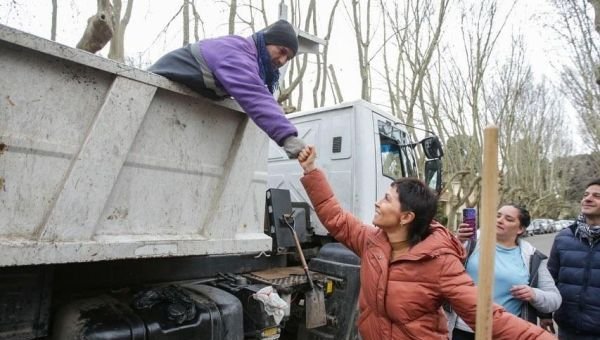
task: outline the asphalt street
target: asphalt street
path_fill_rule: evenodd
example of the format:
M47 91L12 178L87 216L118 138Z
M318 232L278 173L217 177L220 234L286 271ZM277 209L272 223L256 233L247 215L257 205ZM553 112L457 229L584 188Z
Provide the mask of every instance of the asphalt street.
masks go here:
M550 251L555 237L558 233L551 233L547 234L535 235L523 239L529 242L535 247L543 253L548 256L550 255Z

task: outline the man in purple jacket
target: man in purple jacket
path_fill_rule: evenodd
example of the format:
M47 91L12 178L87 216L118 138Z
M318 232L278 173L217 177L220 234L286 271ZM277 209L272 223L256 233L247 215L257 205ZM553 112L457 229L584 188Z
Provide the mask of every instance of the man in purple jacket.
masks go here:
M232 35L211 39L205 39L178 49L167 54L150 67L149 71L161 75L185 85L205 96L214 99L221 99L232 96L253 121L274 141L285 150L289 158L295 158L304 147L304 143L297 135L297 129L285 116L282 109L273 96L274 91L278 88L279 73L278 69L295 56L298 50L298 38L291 24L284 20L279 21L247 38Z

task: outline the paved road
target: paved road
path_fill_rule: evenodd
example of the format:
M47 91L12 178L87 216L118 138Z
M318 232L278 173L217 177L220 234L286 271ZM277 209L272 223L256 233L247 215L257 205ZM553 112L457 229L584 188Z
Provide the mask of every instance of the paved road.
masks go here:
M558 233L548 233L550 234L533 235L535 236L526 237L525 240L529 242L542 252L548 256L550 255L550 251L555 237Z

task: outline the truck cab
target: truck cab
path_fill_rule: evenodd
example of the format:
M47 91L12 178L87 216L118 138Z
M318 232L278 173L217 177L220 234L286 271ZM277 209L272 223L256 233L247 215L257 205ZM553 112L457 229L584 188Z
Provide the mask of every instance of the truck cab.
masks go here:
M423 179L434 189L439 191L441 183L441 158L443 153L436 136L431 135L420 142L414 142L405 128L398 119L362 99L329 107L316 109L287 115L298 129L299 135L307 144L315 145L317 152L317 165L325 171L336 195L343 207L365 222L370 222L374 214L374 202L384 195L394 179L405 177L418 177ZM310 202L299 180L302 175L302 170L297 161L288 159L284 151L271 141L269 146L267 187L289 190L293 202ZM316 235L326 235L327 232L312 211L310 221ZM417 146L423 145L423 152L427 160L422 164L418 164Z

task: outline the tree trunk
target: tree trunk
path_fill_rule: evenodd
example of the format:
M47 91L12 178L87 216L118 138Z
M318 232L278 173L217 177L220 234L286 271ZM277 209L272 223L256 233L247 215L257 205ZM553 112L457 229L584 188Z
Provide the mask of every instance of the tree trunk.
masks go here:
M326 90L326 86L328 78L328 67L327 63L329 47L329 42L334 23L334 16L336 12L337 7L339 3L339 0L336 0L334 4L330 13L328 26L328 30L326 35L324 38L327 42L323 49L322 72L323 73L322 77L320 104L321 107L325 105ZM341 92L338 87L336 90L340 93L337 95L341 96ZM337 80L335 83L337 87Z
M343 102L343 99L341 91L338 83L333 65L330 64L329 67L329 72L331 76L331 80L333 84L333 87L337 96L338 100L339 103Z
M194 35L195 41L199 41L200 39L199 28L200 24L204 25L202 20L198 12L197 11L194 0L191 3L193 12L194 20ZM204 28L203 31L204 33Z
M114 32L114 28L113 7L109 0L98 0L97 5L98 9L96 14L88 19L87 27L82 37L76 46L78 48L93 53L95 53L103 48L113 36Z
M228 26L228 33L231 35L235 33L235 19L237 11L237 0L231 0L230 3L229 17Z
M133 4L133 0L128 0L127 5L126 11L122 18L120 17L122 5L122 0L114 0L114 20L116 24L115 27L115 34L111 42L108 58L121 62L124 62L124 37L126 28L130 19Z
M189 0L184 0L183 7L183 42L182 46L184 46L188 45L190 41L189 18L189 6L190 8Z
M287 75L290 80L290 84L287 88L280 87L280 93L277 100L280 104L281 103L286 100L290 100L289 106L293 106L291 94L299 85L306 70L307 66L307 54L304 54L302 58L302 62L300 65L298 57L295 58L295 63L290 62L290 66L288 69L288 75ZM310 26L310 22L313 15L316 16L316 5L315 0L311 0L308 7L304 30L308 33ZM291 10L293 17L296 12L296 10L293 6ZM297 76L294 76L294 71L296 67L298 70Z
M57 0L52 0L52 18L51 35L51 39L52 41L56 41L57 20Z
M366 1L366 24L362 25L361 6L360 0L352 0L352 9L354 32L357 45L361 83L361 99L368 101L371 99L370 74L370 62L369 49L371 37L370 34L370 20L371 0ZM363 37L362 27L366 27L366 32L365 37Z

